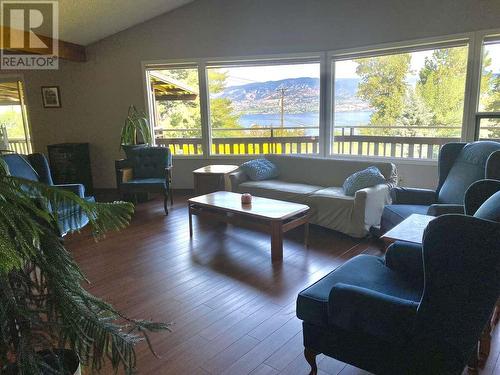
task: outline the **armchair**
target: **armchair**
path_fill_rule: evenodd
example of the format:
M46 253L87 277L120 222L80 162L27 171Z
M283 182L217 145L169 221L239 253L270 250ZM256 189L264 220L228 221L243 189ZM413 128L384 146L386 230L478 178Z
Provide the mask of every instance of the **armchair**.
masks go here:
M439 182L436 190L397 187L391 189L392 204L385 206L381 221L381 234L386 232L414 213L436 216L448 213L464 213L463 201L466 191L473 182L484 178L500 180L500 143L491 141L480 141L471 143L448 143L442 147L439 155L438 164Z
M46 184L52 186L72 192L80 197L90 201L94 201L94 197L90 196L85 196L85 187L81 184L61 184L57 185L53 183L48 162L44 154L38 153L28 155L12 154L5 154L1 156L6 163L12 176L23 178L33 181L38 181ZM60 233L63 237L70 231L70 223L75 224L78 229L82 228L88 224L88 218L80 212L74 211L79 209L72 206L71 207L62 205L58 210L58 221Z
M422 246L408 243L398 242L390 246L384 258L367 255L357 256L300 293L297 300L297 316L303 320L303 333L306 359L311 365L313 375L317 373L315 355L322 353L377 374L461 374L476 347L478 339L492 312L500 292L500 190L485 200L473 216L451 214L441 216L431 221L425 231Z
M152 193L162 193L164 197L164 206L165 214L168 215L168 199L173 205L172 184L172 158L170 149L166 147L135 147L127 150L127 159L115 160L115 165L117 186L121 194Z

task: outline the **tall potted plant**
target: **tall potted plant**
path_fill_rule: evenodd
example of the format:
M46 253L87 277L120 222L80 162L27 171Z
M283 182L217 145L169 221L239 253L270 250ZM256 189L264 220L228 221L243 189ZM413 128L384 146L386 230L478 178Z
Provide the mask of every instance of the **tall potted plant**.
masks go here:
M116 311L112 306L87 292L81 285L86 280L79 267L65 247L58 233L56 208L63 204L75 215L87 215L94 235L97 239L110 230L117 230L127 226L134 208L130 203L95 203L86 201L71 193L39 183L9 176L7 166L0 157L0 373L21 375L46 374L66 375L78 373L79 361L90 368L92 373L98 372L107 360L115 370L122 367L127 374L133 373L136 366L135 345L144 338L149 346L148 333L168 329L168 325L144 320L133 320ZM75 226L74 221L69 220L68 225Z
M128 110L127 117L121 131L120 144L125 151L129 147L135 147L141 140L145 145L152 144L152 134L151 129L147 115L143 111L139 111L134 105L131 105Z

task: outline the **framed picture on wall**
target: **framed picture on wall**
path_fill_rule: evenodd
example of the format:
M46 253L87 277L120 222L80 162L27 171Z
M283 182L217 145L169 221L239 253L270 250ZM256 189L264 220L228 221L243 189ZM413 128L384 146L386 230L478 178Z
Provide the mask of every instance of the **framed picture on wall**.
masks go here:
M43 86L41 87L42 99L43 107L46 108L60 108L61 104L60 91L58 86Z

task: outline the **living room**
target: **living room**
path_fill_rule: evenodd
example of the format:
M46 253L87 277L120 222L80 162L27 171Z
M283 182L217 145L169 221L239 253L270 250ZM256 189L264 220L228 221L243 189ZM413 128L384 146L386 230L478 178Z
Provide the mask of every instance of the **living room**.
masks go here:
M0 73L0 118L2 242L0 249L2 308L0 368L8 374L137 372L141 374L500 374L500 334L498 329L500 257L492 251L500 248L500 3L495 0L386 1L344 0L220 0L60 1L2 1L2 59Z

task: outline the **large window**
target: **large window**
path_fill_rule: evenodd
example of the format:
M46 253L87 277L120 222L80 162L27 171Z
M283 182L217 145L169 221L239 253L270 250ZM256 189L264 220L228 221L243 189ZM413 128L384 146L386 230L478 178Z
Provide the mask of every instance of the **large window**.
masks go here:
M268 154L319 154L323 156L338 155L349 157L436 160L441 146L449 142L482 139L500 139L500 35L480 32L446 38L394 44L356 50L293 55L266 56L255 58L196 59L191 61L146 65L148 106L157 144L169 147L176 156L219 157Z
M334 101L333 153L338 154L432 159L437 157L440 146L452 140L459 140L461 135L465 90L468 46L453 47L393 53L386 52L382 55L334 60Z
M154 135L156 144L170 147L173 153L179 155L191 155L202 154L202 133L200 109L198 69L195 65L194 67L159 67L147 70L151 116L154 124Z
M210 66L207 70L210 103L210 123L212 139L211 154L250 154L273 153L318 153L320 94L320 62L309 63L265 65Z
M479 128L479 139L487 139L500 140L500 38L488 40L483 43L482 54L482 60L479 103L479 113L477 116L477 124Z

